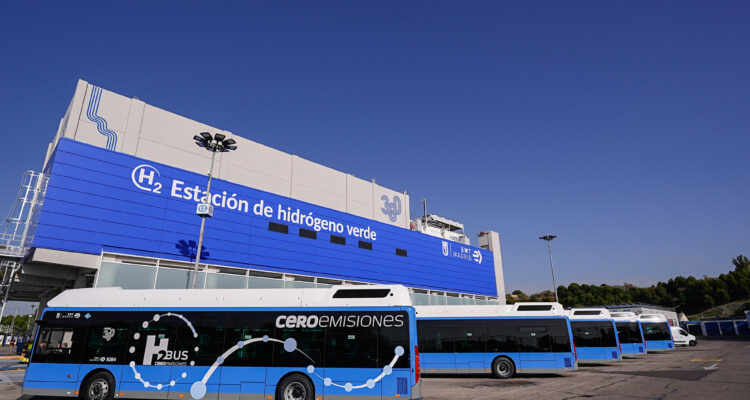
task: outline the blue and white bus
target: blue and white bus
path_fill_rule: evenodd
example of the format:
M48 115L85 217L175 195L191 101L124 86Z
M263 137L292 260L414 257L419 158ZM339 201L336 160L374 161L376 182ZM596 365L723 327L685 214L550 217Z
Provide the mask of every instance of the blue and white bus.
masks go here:
M421 398L415 316L408 289L395 285L339 286L327 289L274 289L124 290L116 288L69 289L51 300L41 319L24 381L23 394L78 397L88 400L108 400L119 398L256 400L279 399L285 400Z
M577 363L568 319L560 303L517 303L513 305L481 306L416 306L421 367L423 373L444 373L451 374L474 373L490 373L495 377L504 379L513 377L517 373L560 373L577 369Z
M623 357L632 357L646 354L645 344L643 338L642 330L636 314L632 312L611 312L610 314L616 325L618 338Z
M662 352L674 350L674 343L669 323L665 316L661 314L639 314L638 319L642 328L644 340L647 352Z
M578 359L581 364L594 364L614 362L621 360L621 351L618 340L616 326L610 315L608 310L603 308L574 308L568 311L574 340L578 355Z

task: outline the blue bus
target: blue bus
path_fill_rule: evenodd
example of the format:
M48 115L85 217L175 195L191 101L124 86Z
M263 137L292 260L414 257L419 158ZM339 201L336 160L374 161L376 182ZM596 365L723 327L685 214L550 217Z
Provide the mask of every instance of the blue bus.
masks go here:
M611 312L610 314L616 325L618 338L623 357L633 357L647 354L646 350L641 327L636 314L632 312Z
M578 353L578 359L581 364L594 364L615 362L621 360L621 351L615 324L610 315L608 310L601 308L575 308L568 311L575 345Z
M665 352L674 350L674 343L669 323L665 316L661 314L640 314L638 318L642 328L644 340L647 352Z
M376 398L421 398L415 316L408 289L395 285L341 286L325 289L273 289L123 290L119 288L96 288L68 290L51 300L40 321L24 381L23 394L71 397L80 397L86 400L111 400L115 398L192 399L298 400Z
M517 303L513 305L483 306L416 306L418 332L422 373L449 374L479 373L492 375L497 378L505 379L513 377L517 373L559 373L578 369L569 321L560 303Z

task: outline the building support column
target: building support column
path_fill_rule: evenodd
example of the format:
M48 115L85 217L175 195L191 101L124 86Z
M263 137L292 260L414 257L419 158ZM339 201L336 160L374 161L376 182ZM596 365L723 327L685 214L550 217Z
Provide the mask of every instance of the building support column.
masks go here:
M494 268L498 300L499 300L500 304L506 304L504 278L501 251L499 233L493 231L481 232L478 238L478 243L481 248L491 251L493 255Z

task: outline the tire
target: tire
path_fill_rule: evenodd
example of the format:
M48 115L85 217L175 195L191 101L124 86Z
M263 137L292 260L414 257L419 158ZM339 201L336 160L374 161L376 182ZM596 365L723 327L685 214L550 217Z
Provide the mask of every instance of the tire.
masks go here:
M492 375L496 378L503 379L507 379L511 378L515 376L516 370L515 366L512 360L506 357L498 357L493 361L492 366Z
M87 379L82 386L80 394L84 400L111 400L114 398L115 390L115 379L109 372L97 372Z
M299 374L292 374L281 380L277 387L276 394L276 400L314 400L314 388L311 382L306 376Z
M698 343L694 340L692 340L689 342L689 346L692 347L696 346L697 344Z

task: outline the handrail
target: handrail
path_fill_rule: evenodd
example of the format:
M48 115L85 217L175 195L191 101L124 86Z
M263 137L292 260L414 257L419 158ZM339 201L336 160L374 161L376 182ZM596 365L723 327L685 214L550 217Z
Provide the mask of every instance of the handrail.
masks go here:
M40 172L30 170L25 172L22 181L15 203L10 209L6 218L0 222L0 258L21 258L25 256L33 242L33 238L37 220L47 187L48 177Z

